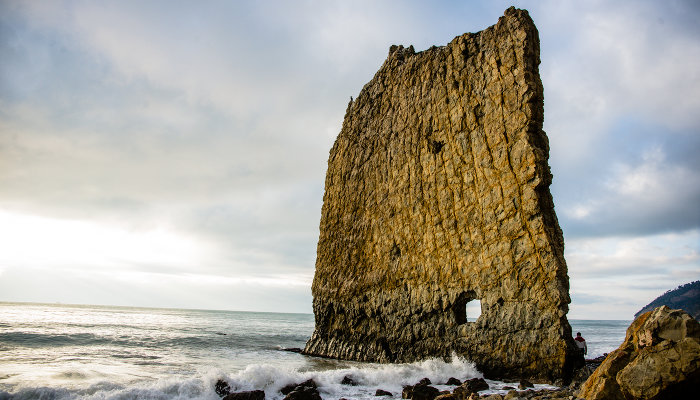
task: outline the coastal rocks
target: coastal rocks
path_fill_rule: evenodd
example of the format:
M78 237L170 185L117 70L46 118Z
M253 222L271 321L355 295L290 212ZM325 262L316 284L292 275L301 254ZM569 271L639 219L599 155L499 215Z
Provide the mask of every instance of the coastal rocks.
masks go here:
M450 385L457 386L461 385L463 383L459 379L452 377L447 380L446 385Z
M223 400L265 400L265 392L262 390L254 390L252 391L248 391L234 392L230 393L223 398Z
M520 380L519 385L518 383L518 388L521 390L534 387L533 383L527 380Z
M474 378L465 381L464 383L453 390L453 394L457 400L468 399L471 395L480 391L489 389L489 386L483 378Z
M225 381L221 379L218 379L215 385L215 390L216 394L223 398L224 397L228 394L230 393L230 385Z
M215 390L216 394L220 396L224 400L265 400L265 392L262 390L245 391L235 392L231 392L231 386L225 381L219 378L215 385Z
M416 52L412 47L392 46L386 61L356 99L349 102L343 125L329 156L313 287L315 330L304 350L305 354L370 362L410 362L430 357L465 356L489 378L526 378L538 381L569 380L574 364L584 362L577 353L566 316L570 299L563 240L549 189L552 178L548 165L548 140L543 130L543 89L539 76L539 41L536 27L526 11L509 8L497 24L481 32L458 36L447 45ZM475 322L466 312L468 302L480 303L481 315Z
M357 384L357 382L356 381L352 379L352 377L346 375L341 382L341 384L345 385L356 386Z
M402 393L402 399L425 400L432 400L436 398L441 393L438 389L432 386L429 386L431 382L426 378L425 378L415 385L409 386L404 386Z
M627 329L625 340L619 348L611 353L580 388L579 396L588 400L609 399L661 399L690 398L700 392L700 324L683 310L672 310L664 305L641 315Z
M306 387L301 387L294 390L285 396L283 400L322 400L321 396L316 388Z
M321 400L321 398L317 388L317 385L313 379L308 380L298 384L292 384L284 386L280 391L284 396L285 394L284 400Z

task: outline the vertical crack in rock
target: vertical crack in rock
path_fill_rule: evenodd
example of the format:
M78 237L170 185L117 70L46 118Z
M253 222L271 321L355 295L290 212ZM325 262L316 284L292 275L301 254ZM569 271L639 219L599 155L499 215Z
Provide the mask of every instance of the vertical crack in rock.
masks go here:
M408 362L429 357L448 357L455 353L469 358L489 377L526 377L543 380L567 379L577 356L566 315L570 298L563 240L549 189L552 178L547 162L549 150L543 125L543 89L539 75L539 42L537 30L526 11L509 8L497 24L481 32L463 34L446 45L416 53L412 47L391 46L387 60L357 98L349 103L343 125L329 156L317 254L316 271L312 289L316 328L305 348L305 354L372 362ZM483 312L476 322L467 322L465 303L479 298Z

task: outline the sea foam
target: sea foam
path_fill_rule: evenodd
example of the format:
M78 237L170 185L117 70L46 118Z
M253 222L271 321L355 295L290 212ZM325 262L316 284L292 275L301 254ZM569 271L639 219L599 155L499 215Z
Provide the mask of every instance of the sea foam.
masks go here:
M230 384L232 391L239 391L260 389L266 391L266 399L278 400L284 397L280 392L281 388L291 383L298 383L312 378L317 384L322 397L333 399L343 397L355 399L373 399L375 391L380 388L391 392L399 397L403 386L416 383L426 377L436 384L444 384L450 376L464 379L482 376L470 361L455 356L448 362L436 358L415 363L399 364L358 364L349 367L333 368L334 362L328 361L328 369L318 370L304 370L265 364L250 365L242 370L229 374L217 369L212 369L187 379L168 378L138 382L128 385L106 382L101 382L84 389L51 388L47 387L21 387L11 392L0 391L0 400L11 399L53 399L57 400L90 399L115 400L126 399L188 399L215 400L219 399L214 390L215 382L221 378ZM358 386L341 385L344 376L350 376ZM327 360L318 360L322 363Z

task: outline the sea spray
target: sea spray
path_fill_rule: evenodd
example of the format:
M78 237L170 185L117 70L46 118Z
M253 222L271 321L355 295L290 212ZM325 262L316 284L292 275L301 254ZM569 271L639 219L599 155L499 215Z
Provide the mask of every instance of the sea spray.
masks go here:
M265 364L250 365L242 370L229 374L215 368L195 377L171 377L139 382L126 386L118 383L102 382L83 388L54 388L38 386L15 387L12 392L0 391L0 400L9 399L34 399L41 398L61 400L124 399L190 399L213 400L219 399L214 390L217 379L225 379L230 385L232 391L239 391L261 389L266 392L266 399L283 399L280 389L286 385L312 379L316 382L322 398L340 398L367 399L374 398L375 390L380 388L399 395L404 385L413 384L426 377L437 384L443 384L451 377L462 379L482 376L471 363L459 357L454 357L450 362L434 359L408 364L359 364L343 368L307 371ZM345 376L350 376L358 384L354 386L340 384Z
M403 386L413 384L426 377L436 384L443 384L451 377L457 377L463 379L482 377L471 362L457 356L453 356L451 361L447 362L439 359L431 359L413 363L399 364L380 364L354 363L350 366L331 369L307 371L297 370L267 365L252 365L243 370L225 377L233 390L250 390L261 389L266 391L266 398L273 399L281 398L280 389L288 384L297 383L312 379L317 383L319 391L323 397L334 398L373 398L377 388L400 394ZM358 385L354 386L340 384L347 375Z
M460 379L482 376L470 362L455 356L450 361L429 360L408 364L371 364L310 357L279 349L303 347L314 328L314 315L190 310L172 310L93 306L0 303L0 399L183 399L218 400L214 387L218 379L226 379L235 390L264 389L268 399L282 399L279 389L286 385L314 378L324 399L375 399L374 394L378 387L399 395L403 385L412 384L427 376L442 390L454 388L439 384L453 376ZM586 338L592 358L601 350L620 345L630 321L574 321L574 325ZM351 377L359 386L340 385L345 376ZM487 380L496 391L506 384Z

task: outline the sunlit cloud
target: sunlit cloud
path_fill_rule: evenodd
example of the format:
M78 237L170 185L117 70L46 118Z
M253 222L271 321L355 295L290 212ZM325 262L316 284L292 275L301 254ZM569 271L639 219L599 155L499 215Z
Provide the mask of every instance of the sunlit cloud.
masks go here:
M162 2L7 1L0 3L0 206L2 240L12 246L0 256L0 300L64 301L143 305L274 310L286 304L289 310L311 312L310 292L328 152L341 126L345 107L382 64L391 44L413 45L419 50L449 42L454 36L492 26L511 1L439 3L358 1L290 2L216 2L197 4ZM700 220L700 157L700 95L700 33L697 28L698 7L691 2L600 2L518 1L516 6L528 9L538 27L541 41L541 72L545 93L545 128L550 140L550 163L554 177L552 191L567 247L574 315L594 317L604 309L608 318L628 314L655 295L697 276Z
M572 318L581 318L594 310L608 313L607 318L614 318L614 314L631 316L654 298L667 290L697 279L700 274L700 252L697 246L700 241L700 231L695 230L684 233L640 237L614 237L568 240L565 254L569 268L572 301L571 310Z
M187 238L165 229L157 229L146 231L128 231L118 227L110 227L83 221L63 220L0 212L0 240L4 247L0 260L4 267L56 268L61 267L97 269L106 268L129 268L135 264L162 266L173 268L192 267L204 263L208 256L207 246L191 238Z

